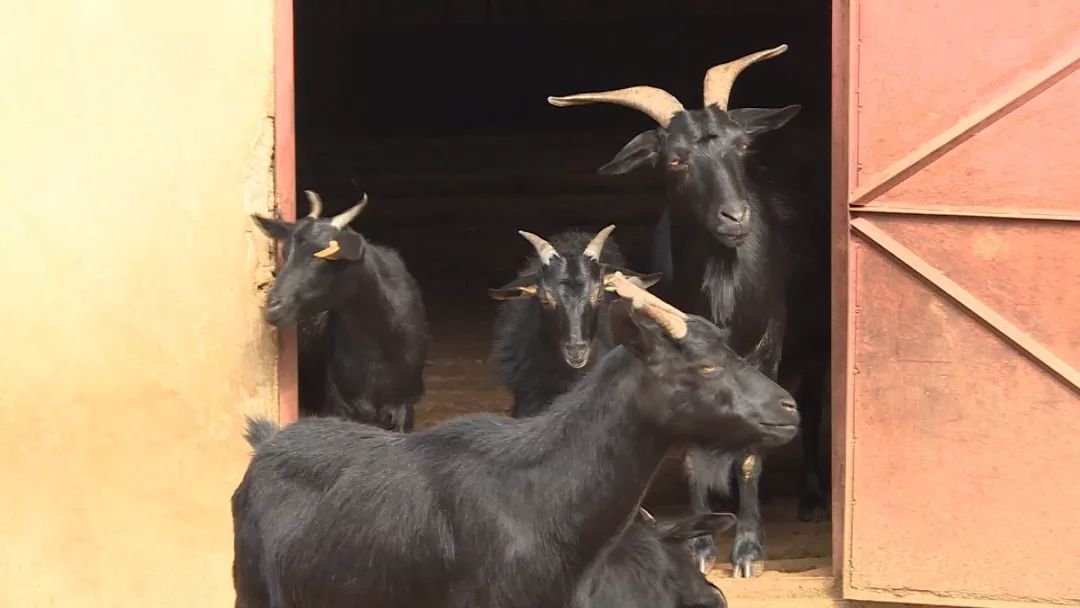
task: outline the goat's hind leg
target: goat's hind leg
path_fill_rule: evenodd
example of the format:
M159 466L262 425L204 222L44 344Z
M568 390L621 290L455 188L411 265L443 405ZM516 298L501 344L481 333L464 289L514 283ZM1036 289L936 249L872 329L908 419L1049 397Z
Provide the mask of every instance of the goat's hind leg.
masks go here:
M801 416L802 447L803 459L803 485L798 506L798 518L804 522L815 522L828 520L829 512L821 463L820 440L822 429L822 418L826 400L826 386L827 368L822 367L808 374L800 384L796 398Z

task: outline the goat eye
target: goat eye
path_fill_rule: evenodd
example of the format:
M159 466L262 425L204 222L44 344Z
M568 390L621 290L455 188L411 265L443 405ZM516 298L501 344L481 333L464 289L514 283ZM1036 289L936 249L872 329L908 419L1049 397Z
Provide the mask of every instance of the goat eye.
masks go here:
M750 146L748 142L742 142L738 144L738 150L741 152L746 152L749 148Z
M677 170L685 168L685 163L683 159L676 157L670 159L667 164L670 169Z
M715 376L719 372L720 368L717 366L703 366L697 371L703 376L708 377Z

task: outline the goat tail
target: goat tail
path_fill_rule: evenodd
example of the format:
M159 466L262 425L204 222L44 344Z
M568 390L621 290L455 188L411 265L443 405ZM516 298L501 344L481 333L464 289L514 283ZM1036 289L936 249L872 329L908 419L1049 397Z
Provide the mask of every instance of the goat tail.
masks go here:
M276 434L280 430L277 424L265 417L253 418L249 416L245 416L246 422L246 427L244 437L254 450Z

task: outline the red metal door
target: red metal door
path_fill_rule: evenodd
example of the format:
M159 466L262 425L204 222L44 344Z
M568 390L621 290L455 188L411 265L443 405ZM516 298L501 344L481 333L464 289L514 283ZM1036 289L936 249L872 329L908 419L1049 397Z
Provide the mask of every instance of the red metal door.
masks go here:
M274 0L274 48L275 152L274 156L275 200L282 219L294 221L296 210L295 199L296 183L295 97L294 46L295 42L293 0ZM286 425L298 419L297 333L295 324L278 330L279 350L278 373L279 409L279 424Z
M989 606L1012 602L1056 604L1080 603L1080 305L1080 3L1076 0L835 0L836 117L835 226L842 231L835 253L837 324L834 396L837 402L836 431L843 442L836 474L839 566L846 598L964 606Z

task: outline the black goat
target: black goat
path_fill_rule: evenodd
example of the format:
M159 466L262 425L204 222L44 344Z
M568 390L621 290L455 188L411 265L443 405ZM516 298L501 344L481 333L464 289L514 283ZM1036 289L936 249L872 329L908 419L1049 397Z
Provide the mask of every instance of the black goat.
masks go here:
M772 378L799 385L797 396L803 418L805 485L800 503L800 517L806 521L825 508L818 449L822 410L821 398L828 358L828 252L827 224L817 221L825 216L808 207L820 199L804 191L806 208L794 208L762 172L760 164L749 162L758 137L783 126L797 114L801 107L727 109L730 90L739 73L751 64L784 53L786 44L711 68L705 78L704 110L687 110L670 93L651 87L634 87L622 90L548 98L554 106L612 103L643 111L661 126L637 135L599 172L619 175L641 166L664 167L669 202L657 230L657 261L669 280L660 289L678 306L703 315L731 331L731 348ZM734 455L712 447L693 447L686 459L694 513L708 513L710 492L730 493L733 478L737 480L739 505L736 538L731 555L735 576L752 576L752 563L764 559L758 491L763 461L756 447ZM713 539L704 537L696 545L702 569L717 555Z
M554 397L565 392L587 371L589 363L602 357L612 346L606 315L607 293L604 289L605 279L618 271L645 288L661 279L659 274L642 277L624 268L623 256L616 243L607 241L615 226L605 228L594 236L575 230L559 233L547 241L530 232L518 231L536 250L514 281L488 293L493 299L508 301L500 305L494 327L493 361L500 379L514 394L511 416L518 417L535 415L544 409Z
M424 390L422 375L430 340L424 307L418 285L395 250L373 244L347 226L365 207L367 199L333 218L320 218L323 203L316 193L307 191L312 214L293 223L253 215L254 220L267 235L283 244L284 262L270 291L265 310L266 320L275 327L298 321L300 407L304 414L338 416L406 433L413 428L415 403L419 402Z
M645 521L635 521L595 559L578 585L570 608L725 608L727 604L723 593L698 570L687 545L687 541L726 530L736 523L734 515L727 513L709 513L658 523L646 514Z
M390 433L336 418L305 418L267 438L263 421L249 426L249 437L263 439L232 499L235 541L234 578L238 607L407 608L554 608L567 606L584 571L605 546L630 524L643 493L670 447L703 438L735 445L786 443L796 434L799 416L791 395L728 349L724 332L703 318L684 314L620 276L610 285L624 298L608 307L612 333L618 344L568 393L558 397L547 413L521 420L491 415L468 415L413 434Z

